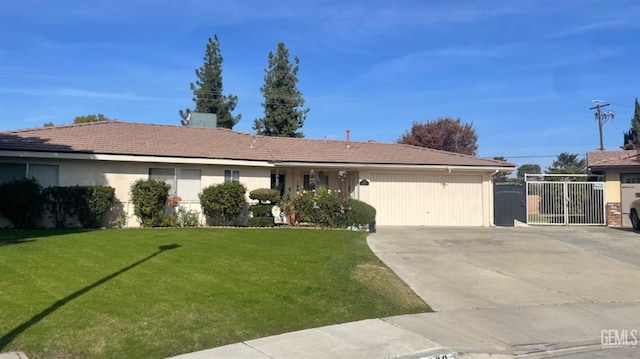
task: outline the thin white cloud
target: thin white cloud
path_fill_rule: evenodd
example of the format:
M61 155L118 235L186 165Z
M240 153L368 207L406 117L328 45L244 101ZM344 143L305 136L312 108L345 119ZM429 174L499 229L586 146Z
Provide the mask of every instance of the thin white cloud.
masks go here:
M70 88L16 88L0 87L0 93L11 95L30 96L47 96L68 97L85 98L108 99L112 99L132 101L147 101L164 100L161 97L149 96L125 92L118 92L98 91Z
M64 42L54 41L47 39L39 39L36 43L41 47L48 50L74 50L97 49L124 49L131 47L120 43L94 42Z
M594 23L586 25L575 27L564 31L558 32L549 36L551 38L561 38L593 31L598 30L605 28L618 27L627 23L626 21L622 20L613 20L607 21Z
M379 64L374 66L366 77L375 78L386 78L410 73L413 74L421 73L432 70L429 65L439 61L446 60L453 58L487 58L496 57L500 55L499 51L473 48L443 48L439 49L427 50L413 52Z

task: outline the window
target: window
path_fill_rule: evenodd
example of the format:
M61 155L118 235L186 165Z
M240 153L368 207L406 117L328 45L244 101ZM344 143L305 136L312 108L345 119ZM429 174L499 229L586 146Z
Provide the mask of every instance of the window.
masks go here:
M280 195L283 196L285 192L285 175L283 174L276 174L272 173L271 176L271 189L277 189L280 191Z
M177 193L183 200L188 201L196 201L200 200L198 196L201 191L201 170L197 169L179 169L177 179L177 187L178 191Z
M43 188L57 186L58 184L58 165L28 165L28 177L33 178L38 181L38 182Z
M318 174L313 175L313 179L310 174L303 174L303 188L306 190L311 190L321 186L327 188L329 183L329 176L324 174L321 172Z
M4 183L14 179L31 178L35 179L43 187L50 187L58 185L58 165L47 165L18 163L0 163L0 183Z
M175 168L149 168L149 179L158 180L163 180L171 186L170 193L176 193L175 174Z
M240 171L238 170L225 170L224 177L224 182L227 183L233 182L234 183L239 183L240 181Z
M26 164L2 163L0 163L0 183L8 182L14 179L21 179L26 177L27 170L26 169Z
M640 183L640 175L626 175L624 179L624 183L630 184L631 183L635 184Z
M171 186L171 193L174 193L180 197L185 201L197 201L201 188L201 170L197 169L155 168L149 168L149 179L163 180Z

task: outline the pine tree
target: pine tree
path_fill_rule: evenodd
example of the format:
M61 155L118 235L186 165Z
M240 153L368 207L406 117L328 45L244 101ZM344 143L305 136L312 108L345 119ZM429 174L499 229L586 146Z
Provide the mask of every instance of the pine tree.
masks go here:
M241 118L240 114L234 117L231 113L235 108L238 100L237 96L229 95L227 96L223 95L222 65L223 59L220 53L219 41L216 34L213 39L209 38L206 48L203 66L195 70L197 81L189 85L194 95L193 100L196 105L193 112L206 113L212 113L217 115L217 126L231 129ZM185 111L179 111L182 125L187 125L187 116L193 111L187 108Z
M640 149L640 140L639 136L640 132L640 104L638 101L638 97L635 100L635 109L633 118L631 120L631 127L629 131L623 133L623 140L624 142L622 148L627 150Z
M303 108L305 102L301 92L295 87L298 82L297 77L299 58L295 56L293 64L289 61L289 52L284 43L279 42L276 54L269 52L268 59L268 66L265 70L265 82L260 90L264 97L263 107L265 111L265 117L254 121L253 129L260 135L287 137L305 137L301 131L309 109Z
M566 152L562 152L564 153L559 154L556 160L552 164L551 166L547 168L546 173L551 174L581 174L587 172L587 163L585 158L580 158L578 153L573 154Z

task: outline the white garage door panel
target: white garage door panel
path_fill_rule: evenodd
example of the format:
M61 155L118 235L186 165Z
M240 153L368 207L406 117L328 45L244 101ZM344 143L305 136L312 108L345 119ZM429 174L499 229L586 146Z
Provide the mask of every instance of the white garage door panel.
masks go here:
M381 225L414 225L437 226L482 226L483 222L482 189L482 176L438 175L383 173L372 173L370 187L370 201L377 211L377 222Z

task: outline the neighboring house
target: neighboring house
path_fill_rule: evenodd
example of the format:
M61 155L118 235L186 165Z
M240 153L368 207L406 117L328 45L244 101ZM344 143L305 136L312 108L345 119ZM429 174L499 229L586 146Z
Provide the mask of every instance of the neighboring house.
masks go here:
M587 153L587 165L590 173L605 176L606 188L606 198L607 224L610 226L616 226L631 227L629 216L630 203L636 198L636 194L640 195L640 161L638 158L638 151L634 150L621 150L619 151L596 151Z
M180 205L199 210L198 194L204 187L227 181L241 182L250 190L269 187L293 194L318 185L340 190L353 197L369 203L377 209L378 225L487 226L493 224L493 205L492 176L499 171L515 171L514 164L471 156L399 144L321 140L259 136L218 128L199 128L109 121L84 124L0 132L0 182L18 176L35 177L43 186L106 185L115 187L117 199L130 216L133 212L129 192L130 185L137 179L162 178L171 183L173 191L183 199ZM138 224L133 218L130 225Z

